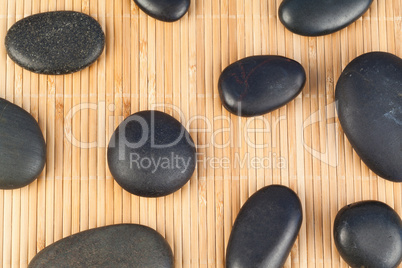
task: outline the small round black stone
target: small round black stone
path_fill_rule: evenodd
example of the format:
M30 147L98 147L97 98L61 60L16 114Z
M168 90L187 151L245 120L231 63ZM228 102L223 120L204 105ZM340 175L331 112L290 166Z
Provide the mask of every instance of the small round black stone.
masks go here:
M279 18L286 28L297 34L307 36L319 36L333 33L346 27L362 16L369 8L373 0L324 0L284 0L279 7Z
M173 268L173 254L169 245L160 234L148 227L135 224L121 224L92 229L67 237L47 247L41 251L33 258L28 267L33 268L52 267L69 268L73 267L78 268L96 267L103 268L111 267L132 268Z
M29 184L36 179L43 170L46 160L46 146L44 138L40 128L36 121L28 112L8 101L0 98L0 189L14 189L23 187Z
M302 66L296 61L280 56L252 56L240 60L228 66L222 73L220 77L218 87L219 93L223 106L230 112L239 116L256 116L268 113L286 104L292 100L300 93L304 86L306 78L305 72Z
M150 16L158 20L169 22L177 21L186 14L189 8L190 4L190 0L133 0L141 9L143 11Z
M70 11L58 11L52 12L41 13L27 17L15 23L9 30L5 39L5 44L8 55L15 62L22 67L35 73L56 75L61 74L69 74L81 70L95 62L102 52L105 44L105 38L103 30L97 21L91 17L82 13Z
M368 167L378 175L388 180L396 182L402 182L402 61L398 56L383 52L371 52L358 57L348 64L342 73L337 83L335 95L339 120L344 131L353 148Z
M287 258L296 239L302 223L302 209L300 201L296 194L290 189L286 187L278 185L273 185L262 188L250 197L242 207L236 219L228 242L226 258L226 268L244 268L257 267L272 268L283 267Z
M334 222L334 238L335 244L342 258L352 267L365 267L388 268L393 268L398 266L402 259L402 223L400 218L396 212L386 204L376 201L362 201L346 206L339 211Z
M156 197L168 195L180 189L191 177L195 169L196 161L196 151L194 143L190 135L181 123L171 116L165 113L157 111L141 111L130 116L120 124L112 136L109 145L107 154L109 167L111 173L117 182L126 190L133 194L146 197Z

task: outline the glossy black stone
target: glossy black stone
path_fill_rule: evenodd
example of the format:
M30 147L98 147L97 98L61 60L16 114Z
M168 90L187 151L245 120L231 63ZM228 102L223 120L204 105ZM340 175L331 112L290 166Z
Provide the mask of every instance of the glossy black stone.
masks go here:
M284 0L279 8L279 18L286 28L297 34L307 36L319 36L333 33L346 27L362 16L369 8L373 0L324 0Z
M8 101L0 98L0 189L14 189L23 187L29 184L37 178L43 169L46 161L46 146L44 138L40 128L37 122L28 112Z
M85 68L95 62L102 52L105 44L105 37L102 28L96 20L86 14L70 11L58 11L37 14L25 18L15 23L9 30L5 39L5 44L7 52L10 58L22 67L33 72L43 74L66 74L75 72Z
M167 22L171 22L176 21L183 17L188 10L190 5L190 0L134 0L135 3L147 14L155 19Z
M292 100L300 93L304 86L306 78L305 72L302 66L296 61L280 56L252 56L240 60L228 66L221 74L218 87L221 100L224 107L231 113L241 116L258 116L272 111L286 104Z
M289 254L298 234L302 221L302 209L300 201L296 194L290 189L286 187L278 185L273 185L261 189L251 196L242 207L236 219L228 242L226 260L226 268L277 268L283 266Z
M28 267L31 268L56 267L64 268L111 267L144 268L168 268L173 267L173 256L172 251L169 245L159 233L148 227L134 224L122 224L120 225L114 225L88 230L65 238L47 247L41 251L33 258Z
M339 120L348 139L357 153L368 167L378 175L390 181L402 182L402 60L394 55L382 52L371 52L356 58L343 71L337 83L335 95Z
M350 266L355 267L393 268L398 266L402 259L402 223L400 218L396 212L386 204L376 201L363 201L346 206L339 211L335 219L334 226L334 238L335 244L341 256Z
M190 135L181 123L171 116L165 113L157 111L142 111L132 115L120 124L112 136L109 145L107 154L109 167L111 173L117 182L126 190L133 194L146 197L156 197L168 195L180 189L190 178L194 171L196 163L196 151L194 143Z

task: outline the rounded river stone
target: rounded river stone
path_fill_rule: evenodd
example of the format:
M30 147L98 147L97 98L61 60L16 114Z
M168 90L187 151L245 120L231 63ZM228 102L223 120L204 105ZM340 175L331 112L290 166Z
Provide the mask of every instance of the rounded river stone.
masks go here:
M52 244L41 251L33 258L28 267L31 268L56 267L65 268L75 267L76 268L99 267L161 268L168 268L173 267L173 256L172 251L169 245L159 233L148 227L135 224L122 224L120 225L114 225L92 229L67 237Z
M8 101L0 98L0 189L14 189L23 187L29 184L36 179L43 170L46 160L46 146L44 138L40 128L36 121L28 112Z
M218 87L221 100L224 107L231 113L241 116L256 116L268 113L286 104L292 100L300 93L304 86L306 79L306 75L302 66L296 61L280 56L252 56L240 60L228 66L221 74Z
M251 196L242 207L235 221L229 240L227 248L226 263L226 268L274 268L283 267L286 260L296 239L302 223L302 209L300 201L296 194L290 189L286 187L278 185L273 185L261 189Z
M388 180L396 182L402 182L402 60L396 56L385 52L371 52L358 57L351 62L342 73L337 83L335 95L339 120L348 139L357 153L368 167L378 175Z
M158 197L167 195L176 191L186 184L194 172L196 163L196 151L194 143L190 135L181 123L171 116L165 113L157 111L141 111L130 116L120 124L112 136L109 145L107 154L109 167L111 173L115 179L124 189L133 194L146 197Z
M339 211L335 219L334 226L334 238L335 244L341 256L350 266L356 267L394 268L398 266L402 259L402 223L400 218L396 212L386 204L376 201L362 201L346 206Z
M177 21L186 14L189 8L190 4L190 0L133 0L139 7L143 11L150 16L158 20L169 22Z
M81 70L95 62L102 52L104 47L105 41L104 33L99 23L91 17L82 13L70 11L58 11L52 12L41 13L27 17L15 23L9 30L5 39L5 44L7 52L10 58L22 67L35 73L56 75L57 74L69 74Z
M369 8L373 0L324 0L284 0L279 8L279 18L286 28L297 34L307 36L319 36L333 33L346 27L362 16Z

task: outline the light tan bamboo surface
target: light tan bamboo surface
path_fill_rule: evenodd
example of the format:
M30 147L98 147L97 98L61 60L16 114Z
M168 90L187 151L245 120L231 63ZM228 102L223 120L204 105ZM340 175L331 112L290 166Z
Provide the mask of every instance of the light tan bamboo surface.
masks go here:
M24 267L44 247L64 237L88 229L116 223L139 223L152 227L164 236L173 249L176 267L224 267L226 246L236 214L249 196L264 185L281 184L291 187L302 200L304 218L300 233L285 267L348 267L338 254L332 236L332 227L337 211L345 205L356 201L373 199L385 202L402 215L401 185L380 179L362 163L343 133L335 111L334 88L342 69L355 57L369 51L387 51L402 57L402 0L375 0L367 13L345 30L323 37L302 37L287 31L278 19L277 10L281 0L192 0L189 12L178 22L164 23L147 16L130 0L0 0L0 96L24 108L37 119L47 142L47 164L39 179L19 190L0 190L0 264L4 267ZM198 147L198 165L192 178L182 189L171 195L155 199L141 198L124 191L113 179L107 167L106 150L109 139L119 122L132 113L146 109L157 109L173 115L187 127ZM15 22L29 15L53 10L75 10L88 14L98 20L106 34L105 51L96 63L81 72L63 76L36 75L19 67L7 56L3 41L7 31ZM255 118L240 118L229 113L221 106L217 84L220 73L229 64L246 56L262 54L282 55L295 59L303 65L307 74L307 83L302 93L294 101L274 112Z

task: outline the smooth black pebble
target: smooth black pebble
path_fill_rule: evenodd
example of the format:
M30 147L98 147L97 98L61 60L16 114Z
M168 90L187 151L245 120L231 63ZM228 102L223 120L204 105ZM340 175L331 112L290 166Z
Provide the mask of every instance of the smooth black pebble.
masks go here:
M105 35L99 23L91 17L82 13L70 11L58 11L52 12L41 13L27 17L15 23L9 30L5 39L5 44L7 52L10 58L22 67L33 72L41 74L69 74L81 70L95 62L102 52L105 44Z
M167 22L171 22L176 21L183 17L188 10L190 5L190 0L133 0L141 9L143 11L150 16L158 20Z
M362 16L369 8L373 0L320 0L284 0L279 8L279 18L286 28L297 34L307 36L319 36L333 33L346 27Z
M388 180L396 182L402 182L402 60L396 56L385 52L371 52L358 57L351 62L343 71L337 83L335 95L339 120L346 135L354 149L368 167L378 175Z
M41 251L33 258L28 267L31 268L54 267L66 268L75 267L106 267L155 268L168 268L173 267L173 256L172 251L169 245L159 233L148 227L135 224L121 224L92 229L67 237L52 244Z
M196 149L193 141L190 135L181 123L171 116L165 113L157 111L141 111L130 116L120 124L112 136L109 145L107 154L109 167L111 173L117 182L126 190L133 194L146 197L156 197L168 195L176 191L186 184L194 172L196 163Z
M296 194L290 189L286 187L278 185L272 185L261 189L251 196L242 207L235 221L229 240L227 248L226 263L226 268L277 268L283 266L289 254L298 234L302 221L302 209L300 201Z
M241 116L258 116L272 111L286 104L292 100L300 93L304 86L306 79L306 75L302 66L296 61L280 56L252 56L240 60L228 66L221 74L218 87L219 93L222 103L227 110L232 113Z
M8 101L0 98L0 189L14 189L23 187L29 184L36 179L43 170L46 160L46 146L44 138L40 128L36 121L28 112Z
M335 219L334 226L334 238L335 244L341 256L350 266L356 267L394 268L398 266L402 259L402 223L400 218L396 212L386 204L376 201L362 201L346 206L339 211Z

